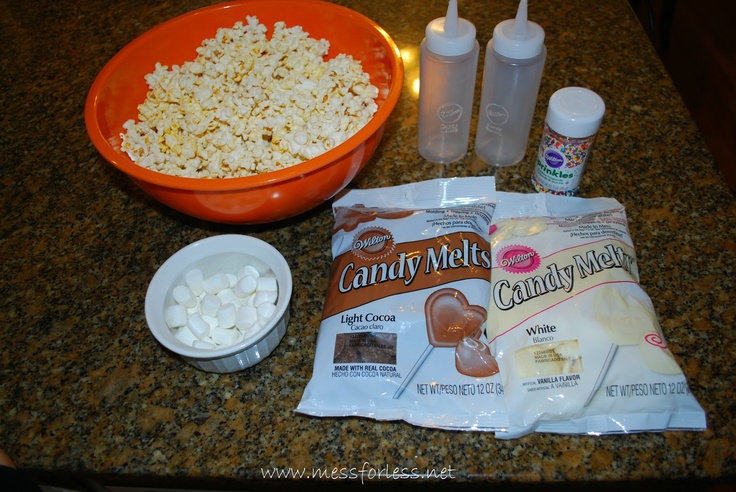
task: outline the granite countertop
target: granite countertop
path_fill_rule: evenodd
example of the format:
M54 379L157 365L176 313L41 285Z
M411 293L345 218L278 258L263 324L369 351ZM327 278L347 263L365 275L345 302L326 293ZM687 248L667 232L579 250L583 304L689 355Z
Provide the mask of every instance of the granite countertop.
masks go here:
M488 434L453 432L354 418L311 418L294 412L309 379L330 265L331 213L329 203L287 222L258 226L221 225L196 220L159 205L101 158L87 138L82 114L86 94L99 70L122 46L158 23L211 2L129 0L81 2L3 2L0 20L2 200L0 310L0 445L25 469L40 476L91 477L114 482L238 486L260 481L263 488L282 482L263 478L262 470L392 466L454 469L449 485L470 482L496 485L532 482L611 482L677 479L710 482L736 476L735 331L736 205L688 112L625 0L535 0L529 14L546 29L548 56L526 159L518 166L494 171L474 161L472 148L461 162L447 166L429 165L416 152L417 97L411 85L418 76L418 49L426 22L445 14L445 0L342 0L345 4L378 22L403 50L406 68L405 88L376 155L351 186L370 188L452 176L495 175L499 190L532 192L529 178L548 97L559 87L586 85L603 96L608 108L582 184L582 196L614 197L626 206L639 259L642 286L652 298L670 346L707 414L708 430L599 437L536 435L503 442ZM295 282L290 326L283 341L268 360L244 372L227 375L200 372L158 346L146 326L142 307L147 285L156 270L172 253L195 240L222 233L252 234L279 247L293 269ZM480 67L494 24L515 14L516 1L460 1L461 15L475 22L482 48Z

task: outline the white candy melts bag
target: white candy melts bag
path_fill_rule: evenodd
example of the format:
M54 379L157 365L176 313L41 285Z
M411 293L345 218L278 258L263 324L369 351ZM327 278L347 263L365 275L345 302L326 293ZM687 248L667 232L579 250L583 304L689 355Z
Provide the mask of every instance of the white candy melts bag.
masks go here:
M497 366L484 334L490 288L490 248L487 238L494 208L494 178L456 178L435 180L387 188L349 191L332 204L335 217L332 246L333 262L316 349L313 373L296 411L318 417L357 416L381 420L401 420L420 426L449 429L490 431L507 428L508 420L504 407Z
M491 231L492 283L486 334L499 366L510 423L509 430L495 433L498 438L511 438L534 432L597 434L660 431L668 429L703 430L706 426L704 412L691 394L685 377L668 347L650 299L639 285L639 270L624 208L619 202L608 198L585 199L542 194L526 195L499 192Z

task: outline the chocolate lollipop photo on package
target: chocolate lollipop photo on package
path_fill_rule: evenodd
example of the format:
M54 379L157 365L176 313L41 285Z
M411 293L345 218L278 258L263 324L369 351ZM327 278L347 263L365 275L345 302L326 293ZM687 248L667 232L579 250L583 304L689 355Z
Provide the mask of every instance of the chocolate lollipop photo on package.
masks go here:
M317 342L313 373L296 411L318 417L356 416L381 420L401 420L420 426L460 430L493 431L506 428L508 422L497 366L485 335L490 284L490 260L489 231L495 206L494 178L454 178L369 190L351 190L334 202L333 261Z
M498 373L498 366L491 355L487 344L481 340L483 328L487 317L486 309L478 305L470 305L462 292L453 288L441 288L431 292L425 301L424 308L424 315L428 344L411 369L394 395L394 399L400 398L404 390L412 381L435 347L450 349L455 353L455 368L459 374L482 377L491 376ZM487 353L489 358L482 357Z

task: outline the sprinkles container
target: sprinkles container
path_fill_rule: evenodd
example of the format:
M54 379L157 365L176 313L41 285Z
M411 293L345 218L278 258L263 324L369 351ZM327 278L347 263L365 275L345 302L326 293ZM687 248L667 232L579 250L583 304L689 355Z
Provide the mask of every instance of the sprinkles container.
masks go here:
M532 184L537 191L570 196L577 194L589 153L605 112L605 104L601 97L589 89L577 87L566 87L555 92L550 99L546 116L544 129L532 178Z

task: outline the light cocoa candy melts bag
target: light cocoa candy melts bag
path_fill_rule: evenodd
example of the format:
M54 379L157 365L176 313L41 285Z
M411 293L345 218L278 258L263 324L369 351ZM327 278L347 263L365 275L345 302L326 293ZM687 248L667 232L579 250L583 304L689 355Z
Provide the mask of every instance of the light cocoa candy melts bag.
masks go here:
M508 425L497 368L484 334L490 290L490 252L488 236L494 209L494 178L454 178L429 181L388 188L349 191L332 204L335 217L332 246L333 262L317 343L313 373L296 411L318 417L356 416L382 420L402 420L419 426L463 430L503 430Z

